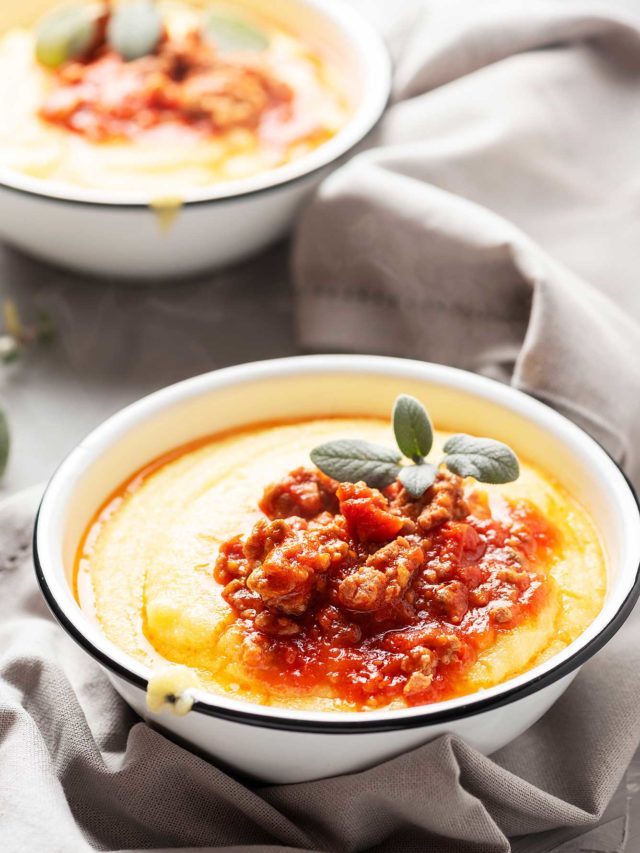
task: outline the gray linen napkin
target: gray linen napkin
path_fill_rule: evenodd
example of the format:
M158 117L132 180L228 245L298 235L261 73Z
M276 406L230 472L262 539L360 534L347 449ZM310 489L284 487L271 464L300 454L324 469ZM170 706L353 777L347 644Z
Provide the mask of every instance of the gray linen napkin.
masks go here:
M640 653L631 624L585 668L564 696L535 727L489 759L448 735L366 772L298 785L270 786L248 785L171 741L142 722L116 694L102 671L50 618L35 580L29 546L39 489L18 495L0 506L0 848L3 853L82 853L89 850L160 850L361 851L416 853L533 853L595 851L610 853L624 849L627 804L635 788L624 772L640 741Z
M397 354L457 365L508 381L563 411L600 439L639 484L640 480L640 187L638 161L640 130L640 4L635 0L530 0L526 4L507 0L420 0L400 4L402 15L392 31L396 63L393 103L366 148L326 180L299 223L293 261L300 337L306 348Z

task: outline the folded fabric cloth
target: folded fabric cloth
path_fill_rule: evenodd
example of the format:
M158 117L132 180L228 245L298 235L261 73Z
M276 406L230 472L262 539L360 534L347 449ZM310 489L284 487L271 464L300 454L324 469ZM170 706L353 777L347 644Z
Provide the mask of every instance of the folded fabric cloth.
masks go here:
M379 853L538 853L595 850L606 853L623 850L628 794L624 785L598 827L582 835L603 813L640 739L640 650L630 626L583 669L574 683L542 721L492 758L484 757L459 740L446 736L365 772L310 783L276 786L254 785L236 779L147 726L121 700L100 668L52 621L37 586L29 547L39 490L29 490L0 507L0 836L2 853L81 853L92 849L114 851L128 850L329 851L375 851Z
M396 354L452 364L502 379L544 400L584 426L619 460L636 483L640 483L640 289L637 278L640 259L640 184L637 178L637 141L640 130L640 6L627 0L530 0L526 5L505 0L434 0L405 2L392 26L396 68L392 105L365 149L327 179L299 223L293 258L300 338L307 348Z

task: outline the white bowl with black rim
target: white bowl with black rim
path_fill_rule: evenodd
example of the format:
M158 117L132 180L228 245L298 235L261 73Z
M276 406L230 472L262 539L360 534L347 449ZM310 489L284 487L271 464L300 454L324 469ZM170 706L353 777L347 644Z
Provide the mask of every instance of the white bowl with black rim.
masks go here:
M180 192L182 204L170 225L163 224L152 194L122 190L95 189L34 177L0 166L0 238L24 251L59 266L103 276L148 280L189 275L224 266L250 256L287 233L303 204L320 180L365 138L381 117L389 96L391 81L390 59L381 37L363 17L342 0L281 0L276 4L265 4L265 0L234 0L234 4L257 12L268 7L269 17L301 39L326 62L339 82L352 112L347 122L336 135L311 152L284 165L247 178L213 184ZM19 4L5 3L0 10L0 32L34 22L46 9L57 5L55 0L24 0Z
M607 643L627 618L640 592L640 511L632 488L608 454L580 428L543 404L507 386L464 371L433 364L393 358L345 355L300 357L249 364L216 371L165 388L120 411L89 435L63 462L48 485L40 507L34 535L34 555L39 583L53 614L74 640L103 667L118 692L142 717L240 771L271 782L295 782L357 771L446 733L457 735L488 755L530 727L566 689L582 665ZM358 712L308 712L261 706L197 690L193 710L183 717L149 714L144 697L151 670L113 645L78 605L72 590L75 557L83 534L97 509L124 480L151 460L176 447L209 434L259 422L336 414L387 416L398 393L410 393L426 401L437 427L486 434L509 443L519 455L548 470L580 501L598 524L606 554L609 581L602 611L580 637L553 658L516 677L478 693L430 705L405 709Z

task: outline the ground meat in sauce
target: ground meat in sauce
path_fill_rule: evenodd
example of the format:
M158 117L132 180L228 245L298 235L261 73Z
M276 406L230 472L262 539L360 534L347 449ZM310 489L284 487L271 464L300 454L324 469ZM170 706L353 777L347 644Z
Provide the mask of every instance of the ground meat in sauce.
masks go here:
M469 513L469 506L465 498L463 480L459 477L443 469L439 472L433 485L426 491L425 495L417 500L411 499L406 490L398 482L391 487L393 496L390 502L390 511L416 524L407 526L413 530L417 529L423 533L427 533L432 528L447 521L463 519Z
M336 493L339 483L319 471L311 472L301 467L292 471L282 480L267 487L260 502L260 509L270 518L286 518L292 516L297 516L307 519L313 518L326 511L334 514L338 512L338 500Z
M368 557L365 564L352 573L347 575L339 584L337 598L341 607L346 610L369 612L378 610L384 605L400 599L404 594L416 571L424 561L424 553L419 542L400 537L381 548Z
M102 44L97 45L88 56L64 64L55 72L54 83L40 110L40 117L50 123L59 125L97 142L136 137L142 131L168 124L180 124L208 136L237 129L257 130L264 116L272 110L288 110L294 96L289 86L274 75L259 58L251 61L217 53L215 46L193 30L179 39L165 36L154 53L131 61L126 61Z
M292 523L279 519L262 525L257 525L250 539L265 542L254 550L260 550L260 557L255 559L252 569L246 578L246 586L260 597L266 608L276 613L287 615L301 615L306 611L314 593L322 590L326 583L326 576L332 567L341 563L350 547L343 537L344 531L333 525L330 533L299 521Z
M265 490L260 506L265 515L246 537L236 536L222 544L214 571L215 580L224 585L223 596L244 626L243 663L257 669L267 682L300 690L321 686L356 707L380 707L395 699L411 706L452 696L466 669L496 633L513 627L545 599L545 577L536 571L536 559L553 545L555 532L532 505L519 501L501 521L492 518L486 496L469 490L462 479L442 469L432 487L417 501L397 482L382 492L362 484L337 483L317 470L298 468Z

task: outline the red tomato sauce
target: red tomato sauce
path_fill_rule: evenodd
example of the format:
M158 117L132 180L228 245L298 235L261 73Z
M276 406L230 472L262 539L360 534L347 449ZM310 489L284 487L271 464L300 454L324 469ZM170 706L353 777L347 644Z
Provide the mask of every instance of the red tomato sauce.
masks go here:
M245 634L242 661L272 687L337 697L359 707L382 707L397 699L413 706L449 698L460 693L465 675L482 650L494 644L498 636L532 618L548 598L549 584L543 568L559 542L560 532L528 501L506 502L496 519L481 492L469 493L461 479L443 470L422 498L413 501L398 482L381 492L362 484L339 484L317 471L300 468L266 490L260 505L264 515L247 537L236 536L223 544L213 573Z
M223 54L195 30L180 39L165 36L153 54L128 62L102 43L80 60L68 61L55 71L53 85L40 110L41 119L97 142L130 139L168 128L187 130L200 136L212 137L238 128L258 132L263 124L266 132L287 122L294 115L293 92L288 85L273 74L259 58Z

